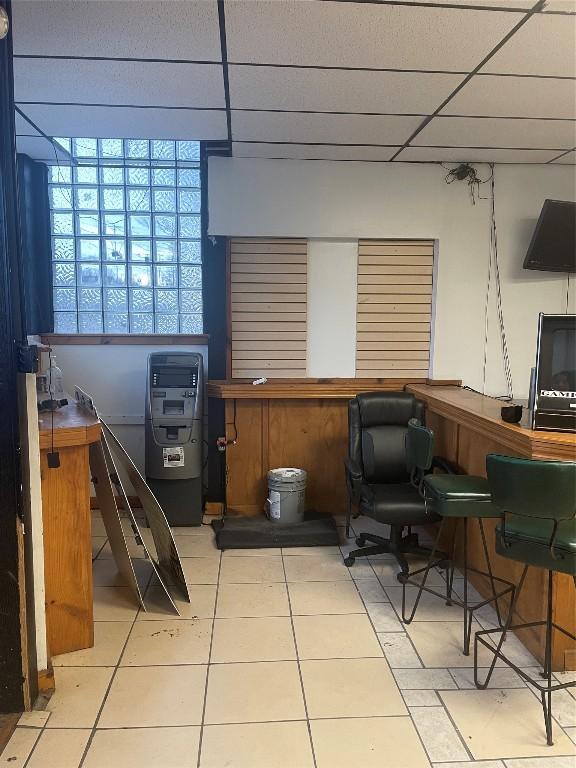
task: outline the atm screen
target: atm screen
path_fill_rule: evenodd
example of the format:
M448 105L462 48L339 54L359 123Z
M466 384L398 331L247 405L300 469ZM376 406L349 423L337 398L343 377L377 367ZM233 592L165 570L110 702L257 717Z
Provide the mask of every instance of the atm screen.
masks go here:
M152 367L152 386L156 387L176 388L197 387L197 368L193 367L171 367Z

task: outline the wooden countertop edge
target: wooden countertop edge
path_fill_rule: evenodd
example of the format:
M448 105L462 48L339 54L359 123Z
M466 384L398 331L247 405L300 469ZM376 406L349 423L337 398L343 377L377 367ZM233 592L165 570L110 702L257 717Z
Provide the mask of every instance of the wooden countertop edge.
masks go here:
M427 379L404 379L277 379L255 386L251 380L214 380L207 383L207 397L219 399L248 399L252 400L269 399L350 399L360 392L371 391L393 391L404 390L408 384L427 384L431 386L459 385L460 381L434 381Z
M85 426L55 428L53 443L50 429L42 429L39 434L39 445L41 450L50 449L52 445L57 448L80 446L94 443L100 440L101 430L99 423Z
M408 389L426 401L433 411L439 415L456 422L528 458L535 458L543 454L548 458L562 460L576 461L576 435L568 433L536 431L512 424L505 423L499 419L471 410L465 404L459 405L444 399L441 392L419 384L410 384ZM475 393L467 393L472 401ZM478 399L485 396L478 394Z

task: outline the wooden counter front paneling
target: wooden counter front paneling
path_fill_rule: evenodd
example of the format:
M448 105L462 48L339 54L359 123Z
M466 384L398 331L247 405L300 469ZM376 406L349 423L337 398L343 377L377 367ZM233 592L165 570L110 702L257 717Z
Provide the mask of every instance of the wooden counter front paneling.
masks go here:
M465 473L486 476L486 454L493 453L534 459L576 461L576 435L567 433L534 431L524 426L507 424L500 419L501 401L460 388L411 385L407 388L427 403L427 424L435 432L435 453L455 462ZM541 621L545 615L546 571L531 567L518 605L517 618L519 622ZM576 613L576 592L572 578L564 574L554 574L554 614L556 622L574 632ZM517 584L524 565L500 556L495 553L495 521L486 520L484 524L495 575ZM553 665L556 670L576 669L576 645L558 633L554 633L553 652ZM477 523L471 522L469 530L469 562L471 566L486 570ZM544 633L540 630L523 630L519 635L522 641L539 659L543 658ZM472 573L470 579L483 596L490 597L490 587L486 580ZM457 549L457 558L462 563L462 551Z
M226 399L226 435L228 440L238 440L227 448L227 504L230 512L245 515L262 515L267 494L266 475L269 469L284 466L294 466L305 469L308 474L306 497L307 507L326 514L346 514L348 502L344 474L344 460L347 454L348 418L348 400L362 391L402 391L407 383L424 382L420 379L306 379L274 380L261 385L253 385L250 380L208 381L208 397Z
M84 414L73 404L54 413L54 435L51 430L52 416L49 412L40 416L41 479L42 485L47 634L49 655L55 655L93 646L93 609L90 486L88 445L100 439L100 427L97 420ZM61 465L57 468L48 468L47 458L52 442L59 455Z

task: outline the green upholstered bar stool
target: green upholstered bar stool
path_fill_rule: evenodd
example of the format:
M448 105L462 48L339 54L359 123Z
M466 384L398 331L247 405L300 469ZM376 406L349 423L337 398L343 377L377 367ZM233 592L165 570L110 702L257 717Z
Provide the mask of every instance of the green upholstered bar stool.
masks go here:
M407 457L412 480L419 489L430 512L442 517L436 539L426 566L408 574L408 579L403 579L402 618L405 623L409 623L414 619L423 591L444 598L447 603L460 606L463 610L463 654L469 656L473 612L493 602L498 618L499 625L503 626L498 599L514 592L514 585L494 575L492 569L488 552L483 520L497 518L502 514L492 503L488 482L484 477L455 474L447 462L433 456L434 434L431 429L410 421L406 440ZM450 562L447 575L446 595L441 594L425 584L430 570L435 565L446 566L446 555L437 551L447 523L451 520L462 521L463 532L464 576L463 599L454 598L453 589L454 564ZM468 563L468 525L470 520L476 520L479 527L487 571L470 567ZM472 604L468 600L468 575L470 571L488 578L491 585L491 597ZM408 584L419 588L410 614L406 610L406 588ZM432 466L445 468L446 474L429 474ZM422 574L421 581L414 581L413 577ZM454 544L456 531L456 523L454 529Z
M487 688L497 660L501 659L521 677L539 690L543 708L547 743L552 746L552 692L574 686L576 682L559 683L552 679L552 632L557 631L574 640L576 635L553 622L553 576L555 572L571 575L576 585L576 463L532 460L495 455L488 455L486 460L488 480L494 503L503 514L496 531L496 550L499 555L523 563L524 567L514 596L505 626L501 629L478 631L475 636L474 657L475 682L478 688ZM545 626L545 648L542 680L532 678L510 660L502 649L508 630ZM543 568L548 571L546 620L518 624L514 624L514 613L529 567ZM478 681L478 645L484 646L494 657L484 682ZM487 638L496 633L500 634L497 646L492 645Z

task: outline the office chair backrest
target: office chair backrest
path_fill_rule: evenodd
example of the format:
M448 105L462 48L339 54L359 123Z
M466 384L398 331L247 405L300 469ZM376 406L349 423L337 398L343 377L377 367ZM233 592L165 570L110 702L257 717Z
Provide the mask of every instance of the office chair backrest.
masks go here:
M576 515L576 462L540 461L490 454L486 458L487 475L494 504L504 512L519 516L532 517L559 521L573 519Z
M377 392L359 394L349 404L349 445L350 457L362 467L364 479L370 483L397 483L408 482L410 477L406 464L406 453L405 440L409 421L414 418L422 422L424 413L424 404L411 394L403 392Z
M434 434L432 430L422 425L415 419L410 419L406 436L406 461L411 480L413 484L419 486L425 474L432 467L434 443Z

